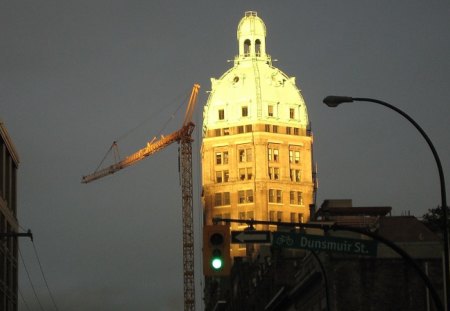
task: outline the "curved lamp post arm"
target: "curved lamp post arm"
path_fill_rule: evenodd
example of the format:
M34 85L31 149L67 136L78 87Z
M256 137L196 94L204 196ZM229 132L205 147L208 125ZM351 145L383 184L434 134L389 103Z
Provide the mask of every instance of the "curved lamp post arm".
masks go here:
M396 107L386 102L379 100L370 98L366 98L342 96L327 96L323 101L328 107L336 107L341 104L355 101L375 103L386 107L398 113L408 120L420 133L427 143L433 154L438 170L440 183L441 201L441 205L443 217L442 225L444 238L444 264L447 308L450 308L450 271L449 246L448 223L448 216L446 196L445 180L442 165L438 154L433 144L428 136L415 120L412 119L408 114Z
M433 154L438 170L440 182L442 207L447 207L446 196L445 180L442 165L438 154L431 140L425 132L418 123L407 114L403 111L396 107L386 102L380 100L369 98L356 98L344 96L328 96L322 101L330 107L336 107L343 103L358 101L365 102L371 102L379 104L397 112L405 118L419 131L422 136L426 141ZM445 214L447 214L447 209L445 208Z

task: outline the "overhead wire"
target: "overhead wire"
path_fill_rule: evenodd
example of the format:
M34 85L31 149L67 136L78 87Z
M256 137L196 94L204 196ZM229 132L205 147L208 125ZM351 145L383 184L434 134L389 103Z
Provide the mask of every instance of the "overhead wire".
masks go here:
M18 292L24 306L25 306L26 310L31 311L20 289L21 288L18 288Z
M41 311L45 311L40 301L33 283L29 272L24 260L24 259L19 246L19 248L18 249L20 258L25 271L29 281L31 287L37 302L39 306Z
M39 258L37 250L34 242L32 241L33 248L40 270L42 276L47 289L48 293L50 297L54 307L56 311L59 311L59 309L56 303L53 295L51 291L44 273L41 262Z
M46 279L45 275L37 250L36 246L32 238L31 240L35 256L43 279L50 297L53 304L55 311L59 311L59 309L56 303L53 295L48 284L47 277ZM36 292L33 284L32 283L30 275L27 268L23 257L19 247L19 252L21 260L23 264L27 275L34 293L36 297L37 298ZM20 293L21 296L25 306L29 311L29 309L24 298L22 294ZM24 231L28 231L23 228L19 223L19 228ZM37 299L40 305L41 305L39 299Z

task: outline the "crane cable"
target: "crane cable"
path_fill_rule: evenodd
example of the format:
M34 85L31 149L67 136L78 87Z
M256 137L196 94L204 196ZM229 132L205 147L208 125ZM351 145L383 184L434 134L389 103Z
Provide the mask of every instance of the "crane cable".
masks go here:
M160 115L166 108L172 106L174 102L179 101L180 103L173 113L170 116L159 131L157 136L161 136L163 132L171 121L175 118L175 116L181 108L185 103L188 97L187 95L187 91L186 91L176 97L168 106L165 106L158 110L157 113L145 119L136 126L118 137L113 142L96 168L93 172L97 172L102 166L104 162L108 157L114 148L114 155L116 163L120 161L120 157L118 149L118 142L124 139L148 122L153 119ZM184 95L184 100L180 101L180 100Z

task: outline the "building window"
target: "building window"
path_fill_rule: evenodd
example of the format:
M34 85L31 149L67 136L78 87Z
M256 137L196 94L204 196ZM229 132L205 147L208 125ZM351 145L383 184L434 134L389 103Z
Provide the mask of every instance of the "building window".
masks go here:
M252 211L248 211L247 214L247 219L254 219L254 212Z
M245 126L246 132L252 132L252 125L250 124Z
M273 211L269 211L269 221L276 221L275 218L275 212Z
M290 108L289 111L290 119L294 119L295 117L295 109L294 108Z
M268 116L273 117L274 116L273 111L273 105L268 105Z
M240 134L244 133L244 126L239 126L237 127L238 131L238 134Z
M225 119L224 114L224 109L219 109L218 112L218 116L219 120L223 120Z
M246 215L245 212L239 212L238 214L238 218L241 220L245 220Z
M277 167L269 167L269 178L272 180L279 180L280 178L280 169Z
M247 162L251 162L252 160L252 149L250 148L246 148L244 149L240 149L238 150L239 162L242 163Z
M293 223L302 223L304 222L304 218L302 213L291 213L290 216L290 222Z
M251 180L252 178L252 168L250 167L246 168L239 168L239 179L242 180Z
M223 134L224 136L229 135L229 128L224 128L223 130Z
M245 39L244 46L244 56L249 56L250 54L251 41L248 38L246 41Z
M275 203L275 190L273 189L269 189L269 203Z
M228 151L224 151L222 155L223 157L223 164L228 164Z
M303 195L301 191L290 191L290 204L295 205L303 205Z
M298 191L297 194L297 202L299 205L303 205L303 196L302 192Z
M277 221L281 222L283 218L283 212L281 211L277 211Z
M279 162L279 151L278 149L274 149L273 152L273 158L274 162Z
M279 150L276 148L268 148L268 161L272 162L279 162Z
M240 168L239 171L239 176L240 180L244 180L246 179L246 175L245 168Z
M251 167L246 169L247 173L247 179L250 180L251 180L253 175L252 173L253 169Z
M273 125L273 133L278 133L278 126L277 125Z
M291 133L291 127L286 127L286 134L290 135Z
M296 182L300 182L301 180L301 171L297 169L291 169L290 172L290 177L291 181Z
M295 213L290 213L290 222L292 223L296 223L297 221L296 222L297 214Z
M249 189L250 190L239 190L238 193L238 203L240 204L249 203L253 203L253 190Z
M271 189L269 189L269 203L282 203L282 194L281 190Z
M246 156L245 149L241 149L238 151L239 157L239 162L246 162Z
M229 171L227 170L223 170L225 171L216 171L216 183L221 183L230 181L229 180Z
M270 125L269 124L265 124L265 132L270 132Z
M261 56L261 42L258 38L255 42L255 50L256 56Z
M221 206L222 204L222 193L215 193L214 200L214 206Z
M228 164L228 151L224 151L222 152L216 152L216 165Z
M216 152L216 165L221 165L222 163L222 153L220 152Z
M289 162L292 164L300 164L300 150L290 149L289 152Z
M242 117L247 117L248 115L248 108L247 106L243 106L242 109Z
M299 128L294 128L294 135L299 135Z
M253 203L253 191L251 188L250 190L246 190L245 193L246 197L245 198L247 203Z
M245 203L245 191L243 190L239 190L238 193L238 203L240 204Z
M221 136L221 129L215 129L215 135L216 137Z

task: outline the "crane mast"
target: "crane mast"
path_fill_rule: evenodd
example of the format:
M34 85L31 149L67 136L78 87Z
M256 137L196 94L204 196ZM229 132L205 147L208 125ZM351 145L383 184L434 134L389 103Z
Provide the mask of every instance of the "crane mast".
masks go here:
M198 92L200 85L194 84L186 112L182 127L178 130L157 140L155 138L148 142L145 147L126 157L122 160L114 164L82 177L82 183L88 183L101 178L112 174L122 169L132 165L163 149L169 145L176 141L180 144L179 154L180 158L180 167L182 198L182 214L183 236L183 267L184 289L184 311L195 311L194 249L193 207L193 184L192 161L192 133L195 126L191 121L197 98Z

